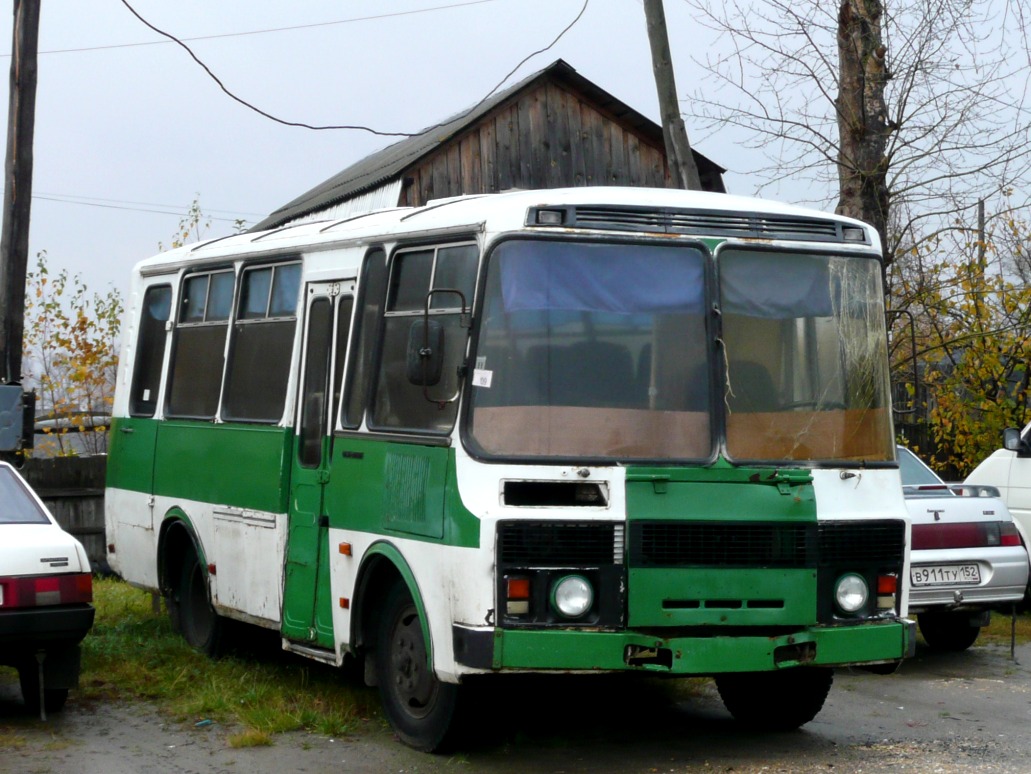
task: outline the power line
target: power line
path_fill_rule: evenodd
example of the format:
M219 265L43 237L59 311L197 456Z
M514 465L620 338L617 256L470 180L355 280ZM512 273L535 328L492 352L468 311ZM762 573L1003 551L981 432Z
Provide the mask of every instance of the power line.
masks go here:
M399 12L331 21L230 33L182 38L183 42L190 42L249 36L271 33L299 30L378 20L439 11L495 2L500 0L471 0L464 2ZM58 54L87 52L104 50L170 44L173 40L157 40L152 41L104 45L98 46L50 50L37 52L41 54ZM0 54L0 57L10 58L10 54Z
M38 196L45 197L58 201L66 201L70 203L87 203L98 202L122 205L134 205L138 206L168 208L184 214L191 206L185 205L134 201L73 194L65 194L49 192L35 192ZM264 217L263 213L248 212L220 209L204 209L205 213L209 212L227 215L236 215L254 217Z
M157 209L150 207L129 206L88 201L79 201L67 198L38 194L34 194L31 199L38 200L116 210L142 212L155 214L183 216L188 208L173 209L171 205L166 209ZM204 212L204 219L235 224L239 219L235 218L220 217ZM165 205L154 205L158 207Z
M313 130L357 130L380 136L397 137L412 137L424 134L472 113L491 97L520 67L532 58L551 49L583 17L590 0L585 0L580 11L570 24L566 26L548 46L533 52L520 61L497 85L480 100L465 112L417 132L391 132L378 130L364 125L314 125L303 122L282 119L263 110L233 93L225 85L215 74L184 42L173 35L158 28L141 16L127 0L121 0L122 4L142 23L153 31L167 38L184 49L195 62L199 65L227 96L247 108L276 123Z

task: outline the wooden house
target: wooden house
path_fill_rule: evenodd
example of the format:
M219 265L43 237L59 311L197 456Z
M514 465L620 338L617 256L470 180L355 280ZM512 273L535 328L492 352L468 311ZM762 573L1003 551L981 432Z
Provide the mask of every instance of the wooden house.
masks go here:
M314 220L342 218L385 207L420 206L432 199L517 189L610 185L670 187L661 127L582 76L561 59L550 66L456 116L368 156L273 212L254 227L254 231ZM724 193L722 174L725 170L701 154L694 152L704 189Z

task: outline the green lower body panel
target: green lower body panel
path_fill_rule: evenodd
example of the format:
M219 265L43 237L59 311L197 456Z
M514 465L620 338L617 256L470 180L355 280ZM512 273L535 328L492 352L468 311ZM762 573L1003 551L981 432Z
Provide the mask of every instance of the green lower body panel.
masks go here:
M645 670L678 675L707 675L731 672L765 671L802 665L837 666L894 661L910 655L915 637L914 625L910 621L894 620L853 626L813 627L795 633L775 636L674 636L663 638L637 632L607 632L564 630L495 630L493 644L493 669L618 671Z
M628 623L631 628L706 626L810 626L816 623L817 597L816 571L812 569L725 569L715 572L710 568L644 568L629 568L627 586L629 590Z

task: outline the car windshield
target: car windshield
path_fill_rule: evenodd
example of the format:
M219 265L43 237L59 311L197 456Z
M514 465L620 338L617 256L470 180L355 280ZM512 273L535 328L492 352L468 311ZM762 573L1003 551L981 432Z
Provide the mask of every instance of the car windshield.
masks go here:
M25 485L14 471L6 467L0 467L0 524L27 523L49 523L49 521Z

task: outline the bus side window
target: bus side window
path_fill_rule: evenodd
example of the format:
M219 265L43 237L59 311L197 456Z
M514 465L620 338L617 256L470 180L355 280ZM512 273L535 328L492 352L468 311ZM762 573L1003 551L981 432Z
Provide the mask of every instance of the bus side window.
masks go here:
M343 388L343 377L354 305L354 297L349 295L341 298L337 306L335 346L334 363L332 405L334 420L340 403L340 395Z
M167 338L166 325L170 315L172 294L170 285L150 286L146 291L141 310L138 337L135 350L135 359L129 409L132 416L153 417L156 412L158 391Z
M234 290L234 274L232 269L191 275L184 279L178 314L169 373L167 412L169 416L210 419L215 417L221 388L225 343Z
M369 392L372 369L371 360L375 351L375 343L386 287L386 255L382 249L377 248L368 252L363 265L358 304L359 311L354 320L353 338L341 422L344 427L356 428L360 425Z
M335 333L332 322L333 308L330 298L316 298L309 307L300 418L298 459L302 466L311 468L318 467L322 462L322 441L328 430L327 420L328 416L327 395L331 390L334 410L339 396L340 383L354 298L348 296L340 299L337 305ZM333 363L333 372L329 371L331 359Z
M300 442L298 453L300 464L305 467L318 467L322 458L322 441L326 428L325 424L327 415L326 398L329 371L328 362L330 351L332 304L328 298L317 298L309 308L308 316L303 389L300 417L299 438Z
M233 328L229 360L227 367L223 415L228 420L277 423L283 418L296 324L296 307L300 286L301 264L294 262L245 269L242 276L239 309Z
M412 325L423 318L427 294L431 288L457 290L461 293L436 293L431 299L430 316L441 324L443 330L445 359L440 383L434 386L433 395L454 396L459 388L458 367L465 358L467 331L460 322L463 302L467 312L471 306L479 254L477 244L468 243L396 252L391 263L388 301L384 314L382 352L374 391L371 426L381 429L397 429L447 432L454 426L458 402L441 404L426 398L423 385L410 382L407 375L408 342Z

